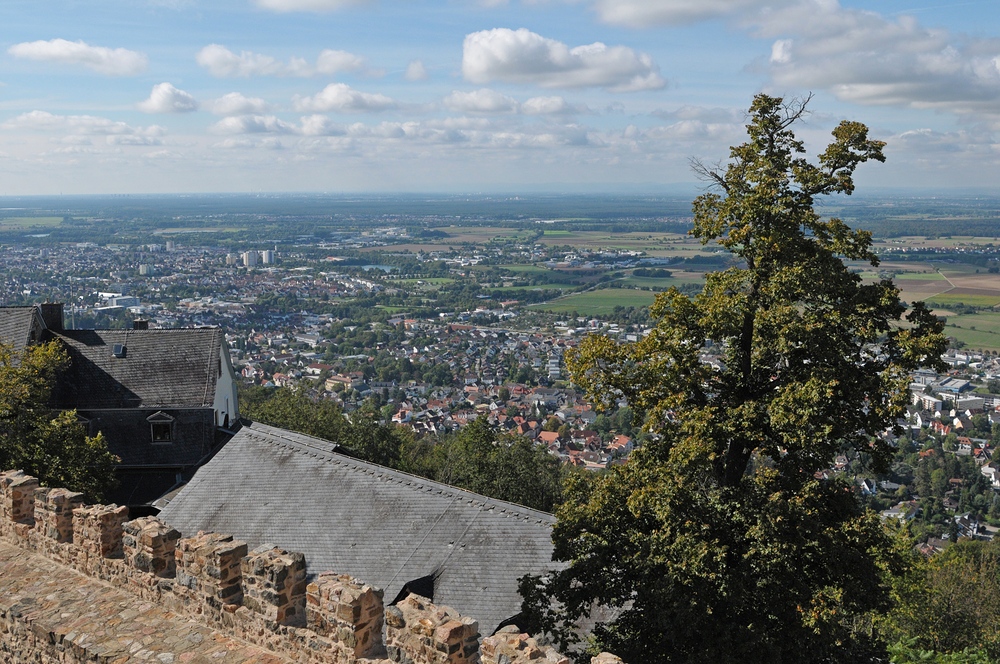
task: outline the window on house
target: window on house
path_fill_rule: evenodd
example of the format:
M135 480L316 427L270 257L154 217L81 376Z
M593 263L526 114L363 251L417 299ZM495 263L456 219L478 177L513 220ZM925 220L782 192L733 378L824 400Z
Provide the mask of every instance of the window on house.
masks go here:
M173 428L174 418L162 412L157 412L146 419L151 424L151 438L153 443L168 443L173 442Z

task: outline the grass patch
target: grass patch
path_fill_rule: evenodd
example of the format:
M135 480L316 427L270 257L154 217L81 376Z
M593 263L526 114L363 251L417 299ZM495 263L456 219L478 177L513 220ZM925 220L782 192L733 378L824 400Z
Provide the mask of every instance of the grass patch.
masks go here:
M545 303L530 305L531 308L549 311L555 313L567 313L575 311L583 316L592 315L605 315L613 313L616 306L648 307L653 303L655 295L653 292L628 289L603 289L584 293L573 294Z
M54 227L59 225L63 222L63 217L9 217L5 218L0 218L0 227L7 228L23 228L46 227Z
M947 307L962 304L979 307L990 307L1000 304L1000 293L993 295L981 295L965 294L959 293L955 294L949 292L939 294L926 298L926 302L932 306L940 306Z

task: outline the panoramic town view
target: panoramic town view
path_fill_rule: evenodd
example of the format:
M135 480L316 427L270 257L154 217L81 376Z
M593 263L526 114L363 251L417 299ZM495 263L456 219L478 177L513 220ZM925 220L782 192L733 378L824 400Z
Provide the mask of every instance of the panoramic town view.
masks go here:
M984 1L949 5L831 0L496 2L405 3L389 0L112 0L99 6L59 0L48 9L20 0L0 7L6 38L0 53L0 643L2 663L608 664L861 662L971 664L1000 661L1000 195L996 190L1000 52L996 6Z

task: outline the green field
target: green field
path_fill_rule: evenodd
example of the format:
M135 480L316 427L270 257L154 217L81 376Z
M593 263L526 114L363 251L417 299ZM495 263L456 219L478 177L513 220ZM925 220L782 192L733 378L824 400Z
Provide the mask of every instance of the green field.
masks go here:
M651 288L658 291L667 289L672 286L678 286L688 283L702 283L703 279L700 276L688 273L682 276L673 276L666 278L659 278L630 276L620 280L622 283L634 288Z
M543 235L548 237L555 236L568 236L573 235L573 232L568 230L544 230Z
M946 323L945 334L956 338L965 343L967 347L975 349L994 350L1000 350L1000 312L982 312L982 313L963 315L948 315Z
M429 277L431 278L411 279L402 279L392 283L398 283L410 285L419 285L418 282L421 282L426 285L438 285L455 283L456 279L447 277Z
M545 303L530 306L533 308L558 313L567 313L575 311L582 315L604 315L613 313L615 306L622 306L647 307L652 304L655 296L654 292L628 289L602 289L583 293L573 294Z
M552 272L549 268L533 265L504 265L501 269L516 273L539 273Z
M19 228L42 227L52 227L57 226L62 223L63 217L8 217L6 218L0 218L0 227L14 227Z
M940 306L945 307L952 306L956 304L964 304L979 307L990 307L1000 304L1000 293L993 295L963 294L959 293L955 294L948 292L926 298L926 302L932 306Z

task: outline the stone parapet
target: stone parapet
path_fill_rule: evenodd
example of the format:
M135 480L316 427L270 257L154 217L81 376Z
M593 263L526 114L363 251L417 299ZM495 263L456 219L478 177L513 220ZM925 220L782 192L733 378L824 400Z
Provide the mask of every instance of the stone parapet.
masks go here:
M483 638L481 645L482 664L524 664L528 662L533 662L537 664L570 664L570 660L549 646L539 644L537 640L524 633L514 626L502 627L495 635ZM595 657L594 664L598 663Z
M249 552L247 545L226 534L202 533L186 537L153 516L128 521L128 508L111 505L83 506L81 494L57 488L39 488L38 480L19 471L0 472L0 545L9 560L15 551L24 551L25 565L0 565L0 587L22 588L8 606L0 601L0 658L18 652L18 661L70 664L102 660L122 664L149 660L155 650L157 661L205 661L204 633L217 634L216 642L231 644L212 651L211 661L248 663L353 664L515 664L530 661L566 664L569 660L512 627L480 640L477 621L414 594L391 607L383 607L383 591L348 576L325 572L308 581L305 556L268 545ZM23 608L57 597L42 587L62 587L74 574L65 567L105 583L94 587L111 588L132 600L115 599L106 605L118 608L103 621L95 618L84 592L67 591L64 599L75 607L46 614L46 626L38 624L36 614ZM185 624L200 625L198 641L183 639L142 647L122 635L186 629ZM47 566L61 566L60 582L44 578L20 579L16 576ZM152 606L175 625L139 624ZM240 643L254 645L240 648L253 655L227 658L222 655ZM621 664L610 656L593 664ZM47 596L31 596L32 587ZM102 644L120 644L105 652Z
M177 542L181 536L180 532L168 526L155 517L143 517L123 524L123 548L126 561L137 570L163 578L173 578L176 573L176 564L175 551Z
M265 546L254 550L240 561L243 584L243 604L267 619L281 625L306 626L306 562L303 554L286 551L276 547Z
M94 505L73 510L73 543L91 557L106 558L116 558L122 555L123 524L128 520L128 508L124 506L110 505Z
M13 470L0 473L0 518L4 523L4 527L8 528L14 524L34 524L34 510L35 492L39 486L39 480L18 470Z
M406 663L416 661L432 664L476 664L480 662L478 622L471 618L459 615L455 610L445 606L435 606L429 599L412 594L386 611L386 641L389 658L396 662Z
M35 491L34 504L34 518L35 528L45 536L58 542L73 542L73 526L74 510L83 506L84 498L82 493L73 492L60 488L40 488Z
M352 576L321 573L316 580L308 584L306 594L307 599L306 612L309 627L319 634L337 639L352 649L356 657L371 657L381 653L383 649L382 636L384 620L383 591L358 582Z
M177 583L196 592L213 606L232 605L242 605L243 595L241 565L242 558L247 554L248 548L246 543L234 540L231 535L199 532L197 536L180 539L175 554L177 566L176 575Z

